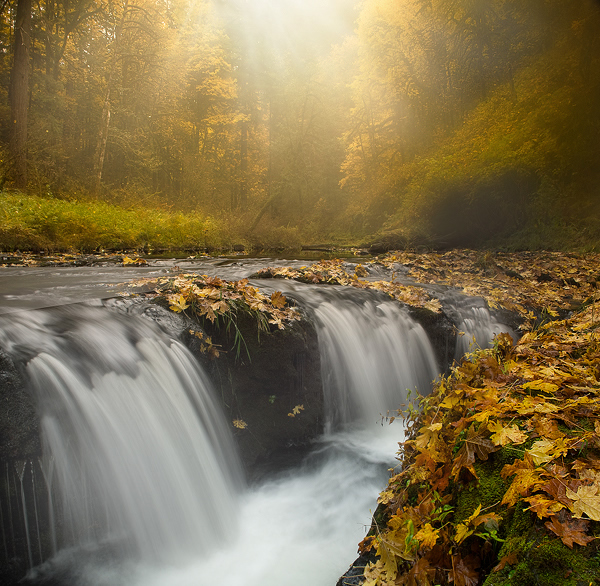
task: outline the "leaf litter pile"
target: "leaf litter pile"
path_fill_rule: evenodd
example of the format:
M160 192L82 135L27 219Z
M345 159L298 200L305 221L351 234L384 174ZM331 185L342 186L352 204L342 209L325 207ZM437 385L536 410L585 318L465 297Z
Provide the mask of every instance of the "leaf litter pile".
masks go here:
M374 281L363 279L370 274L362 264L358 264L352 273L348 273L345 269L345 264L342 260L336 259L334 260L324 260L306 267L295 268L283 267L275 268L271 267L260 269L254 276L258 278L278 278L295 280L310 284L323 284L349 286L362 289L369 289L382 291L393 299L411 306L425 308L435 312L441 312L441 303L433 297L422 287L397 283L392 280L384 280Z
M281 292L275 291L269 297L248 283L248 279L230 281L204 275L182 273L175 276L162 277L154 279L143 279L131 282L128 286L136 288L141 286L146 288L145 297L162 300L168 305L169 309L177 313L184 313L200 321L207 320L213 325L219 325L220 320L224 321L226 327L232 326L236 333L235 345L239 348L244 341L236 324L240 314L250 315L256 318L258 331L268 331L272 327L283 329L294 321L300 320L300 314L296 308L289 305L287 298ZM215 359L219 356L219 351L205 332L191 328L190 333L201 340L200 350Z
M483 255L463 250L442 255L395 253L379 261L387 266L403 263L415 280L461 286L466 293L483 296L490 306L501 306L516 311L524 318L524 334L516 344L508 334L499 334L492 348L468 354L447 376L436 381L432 395L420 397L418 410L411 405L404 412L407 439L401 446L399 471L392 476L386 489L381 493L371 530L358 549L367 562L363 581L346 584L427 586L528 585L564 584L581 586L600 585L600 304L597 300L596 282L600 277L599 256L582 257L555 253L532 255Z

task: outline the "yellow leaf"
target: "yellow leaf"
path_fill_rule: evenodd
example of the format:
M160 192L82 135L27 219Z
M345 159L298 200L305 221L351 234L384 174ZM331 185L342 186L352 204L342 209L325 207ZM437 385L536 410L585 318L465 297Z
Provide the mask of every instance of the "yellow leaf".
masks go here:
M528 437L527 433L522 432L517 425L514 425L503 427L499 421L488 424L488 428L493 434L490 439L496 445L504 446L510 443L515 444L520 444L526 441Z
M453 395L447 395L444 399L440 404L440 407L447 409L451 409L453 408L460 403L461 399L460 397L455 394L451 394Z
M523 385L523 388L533 390L538 390L546 393L551 394L555 393L559 388L556 384L550 383L544 381L540 379L538 379L527 383Z
M467 525L463 523L459 523L456 527L456 531L454 539L458 544L462 543L465 539L474 533L474 529L469 529Z
M600 487L599 483L589 486L580 486L576 493L568 488L566 490L566 496L575 502L570 508L575 518L581 518L582 514L586 514L591 519L595 521L600 521L600 494L598 494Z
M281 292L277 291L271 294L271 302L274 307L279 309L283 309L287 302L286 298Z
M532 458L537 467L552 460L556 457L550 452L553 452L555 448L555 443L545 438L543 438L533 444L532 448L526 451Z
M477 517L478 517L481 511L482 507L481 503L480 505L478 505L478 506L470 517L466 519L465 524L468 525Z
M122 261L124 266L134 264L132 265L144 266L148 264L146 260L141 258L139 258L133 259L127 256L124 256Z
M420 434L417 437L415 443L417 449L421 450L425 450L433 440L437 438L437 433L441 428L443 424L440 423L429 426L423 427Z
M294 407L290 413L288 413L288 417L294 417L304 410L304 406L302 405L298 405Z
M173 311L178 313L184 310L189 307L183 295L179 294L175 294L168 297L169 303L169 308Z
M422 547L430 548L434 546L436 542L439 535L439 529L434 529L430 523L428 523L418 531L415 537L420 543Z
M234 426L235 427L239 429L245 429L247 428L247 424L245 421L238 419L236 419L232 421Z

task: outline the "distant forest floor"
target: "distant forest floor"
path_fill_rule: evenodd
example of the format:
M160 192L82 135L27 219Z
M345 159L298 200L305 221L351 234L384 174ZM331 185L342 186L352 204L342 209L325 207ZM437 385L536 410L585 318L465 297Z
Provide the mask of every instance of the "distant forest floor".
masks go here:
M244 216L231 216L214 217L197 211L189 212L134 206L127 208L84 197L41 197L20 192L0 190L0 251L7 253L33 253L47 258L64 253L100 256L126 252L144 255L170 255L227 254L244 252L248 254L285 254L289 258L311 258L359 255L379 255L392 250L410 250L424 252L455 248L448 240L425 235L409 237L401 229L375 230L371 233L346 229L344 222L331 222L331 233L323 234L293 226L280 226L266 222L252 228ZM459 247L510 251L529 250L570 250L580 252L595 251L599 248L596 232L578 224L549 225L539 222L518 233L501 234L490 231L487 239L475 238L465 229ZM473 224L479 224L481 219L474 219ZM459 225L455 231L462 233Z

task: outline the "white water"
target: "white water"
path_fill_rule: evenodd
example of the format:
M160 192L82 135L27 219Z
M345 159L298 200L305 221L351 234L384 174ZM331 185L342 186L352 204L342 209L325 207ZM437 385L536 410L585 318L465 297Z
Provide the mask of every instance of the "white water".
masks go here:
M62 531L52 539L59 547L87 545L104 542L118 542L120 551L143 560L175 561L184 556L206 551L227 540L235 529L235 510L241 485L239 467L227 425L211 395L210 385L184 346L167 338L151 323L133 322L99 308L73 307L54 312L37 312L11 317L10 325L4 329L3 346L14 353L23 348L33 355L25 368L39 405L45 458L44 474L56 498L52 505L64 520Z
M342 299L339 292L321 290L319 296L311 299L321 349L328 423L332 430L341 427L373 424L391 411L395 412L405 403L408 391L417 391L427 394L438 371L431 346L424 329L408 316L407 312L400 304L390 301L373 300L370 295L360 303L351 298Z
M357 543L363 538L403 434L401 424L385 425L381 417L404 403L407 388L426 392L437 370L426 334L397 304L367 296L356 303L335 290L319 293L307 289L301 296L315 319L321 348L328 409L328 430L301 469L241 491L227 426L212 401L208 383L183 347L162 335L156 327L116 317L104 309L86 309L83 315L37 312L22 324L11 315L13 335L7 340L13 354L24 344L32 356L28 368L40 396L47 452L53 455L46 468L54 468L55 504L69 521L62 537L63 550L49 563L33 572L40 576L61 576L60 584L83 586L332 586L356 556ZM120 554L116 559L93 555L93 543L116 543Z
M498 321L494 317L484 305L472 304L474 305L463 307L459 305L454 307L458 315L458 319L455 358L458 360L466 354L481 349L490 348L495 337L501 333L509 333L516 341L517 337L511 327Z

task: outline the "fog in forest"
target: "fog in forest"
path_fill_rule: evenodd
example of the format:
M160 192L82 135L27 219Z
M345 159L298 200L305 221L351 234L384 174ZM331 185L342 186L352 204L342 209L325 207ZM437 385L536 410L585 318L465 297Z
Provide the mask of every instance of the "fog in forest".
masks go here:
M227 231L225 238L281 246L320 242L358 242L379 238L405 246L452 246L507 245L515 247L555 246L598 239L598 148L600 81L598 28L600 6L595 2L488 0L255 0L129 0L107 3L100 1L18 0L3 5L0 26L0 137L2 186L45 199L115 204L126 210L149 209L201 218L203 235ZM21 230L12 210L3 237L5 249L9 232Z

